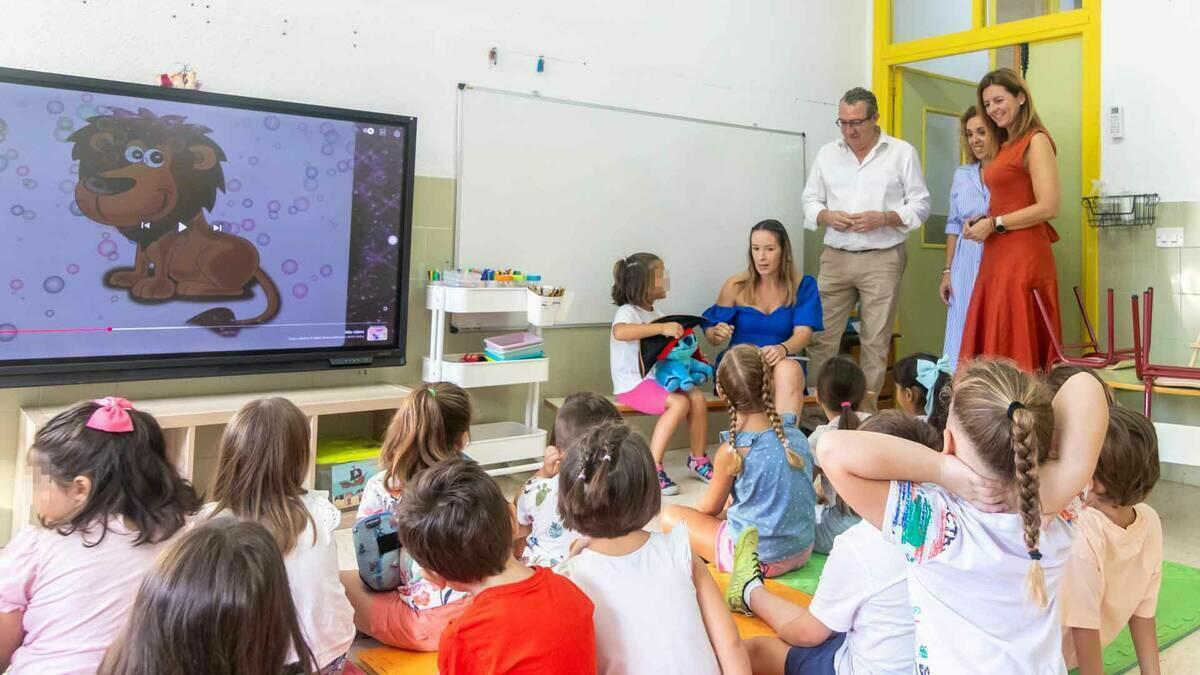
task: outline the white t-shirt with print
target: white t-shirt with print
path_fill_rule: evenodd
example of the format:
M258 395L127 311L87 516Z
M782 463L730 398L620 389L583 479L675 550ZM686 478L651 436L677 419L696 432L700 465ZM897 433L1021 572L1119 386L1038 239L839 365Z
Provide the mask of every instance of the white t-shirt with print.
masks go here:
M554 567L568 557L571 543L581 535L563 526L558 510L558 479L535 476L526 482L516 503L517 519L521 525L531 526L531 531L526 540L526 547L521 560L531 566Z
M908 675L913 672L914 645L912 611L907 587L908 565L904 555L867 521L861 521L836 538L809 609L812 615L833 631L846 633L846 639L835 655L834 664L836 675Z
M636 388L643 380L640 367L640 340L626 341L617 340L610 330L610 367L614 390L614 394L623 394ZM613 326L620 324L641 324L650 323L663 316L658 310L646 310L631 304L619 306L613 319Z
M1024 582L1031 562L1024 544L1022 519L1018 513L983 513L937 485L892 481L883 522L882 536L903 550L910 563L908 584L915 626L916 648L915 674L924 675L957 675L961 673L1019 673L1033 675L1061 675L1067 672L1062 655L1059 590L1072 543L1073 527L1065 517L1056 516L1041 530L1039 547L1049 605L1042 609L1028 597Z

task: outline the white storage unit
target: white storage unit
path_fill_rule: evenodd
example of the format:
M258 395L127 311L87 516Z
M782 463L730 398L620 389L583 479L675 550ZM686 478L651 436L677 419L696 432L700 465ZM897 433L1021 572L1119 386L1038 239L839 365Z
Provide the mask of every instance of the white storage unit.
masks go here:
M432 312L429 355L423 360L423 379L428 382L447 381L466 389L493 386L527 385L525 414L523 422L509 421L472 425L470 432L471 441L465 453L481 464L494 476L540 469L546 443L546 432L538 427L539 386L549 378L549 358L541 358L499 362L463 363L460 354L445 354L444 347L448 314L520 313L538 322L530 330L540 336L542 325L552 325L557 317L546 313L534 299L538 297L524 287L460 287L429 285L426 294L427 309Z

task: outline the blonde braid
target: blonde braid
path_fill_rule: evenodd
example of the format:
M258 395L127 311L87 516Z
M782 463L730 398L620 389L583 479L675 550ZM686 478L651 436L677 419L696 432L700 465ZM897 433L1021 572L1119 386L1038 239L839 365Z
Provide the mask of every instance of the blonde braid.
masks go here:
M737 409L731 402L728 409L730 418L729 443L729 451L732 455L732 463L730 469L731 475L736 476L740 475L744 465L744 461L736 446L736 441L738 432Z
M1015 479L1018 487L1019 509L1023 523L1025 544L1031 558L1029 570L1026 577L1026 588L1031 599L1041 607L1046 607L1048 600L1045 585L1044 572L1040 563L1041 554L1038 549L1039 543L1042 511L1039 495L1039 468L1037 443L1034 434L1034 415L1018 402L1011 405L1012 431L1012 443L1015 461Z
M792 450L783 428L780 418L774 406L773 397L773 368L767 364L764 358L762 363L763 371L761 396L766 414L773 430L785 451L787 463L794 468L804 468L804 460Z

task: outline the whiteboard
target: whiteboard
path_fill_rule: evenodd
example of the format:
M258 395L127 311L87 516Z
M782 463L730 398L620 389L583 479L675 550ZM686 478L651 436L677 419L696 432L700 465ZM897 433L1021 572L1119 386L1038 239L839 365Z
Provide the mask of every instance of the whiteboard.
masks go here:
M459 268L514 268L542 275L544 283L562 286L575 293L568 325L610 323L615 309L611 301L612 269L617 259L644 250L663 257L670 276L669 296L655 307L667 313L698 314L714 302L725 278L747 267L749 229L767 217L781 221L789 232L798 266L803 262L804 134L699 120L468 86L460 90L459 111L455 260Z

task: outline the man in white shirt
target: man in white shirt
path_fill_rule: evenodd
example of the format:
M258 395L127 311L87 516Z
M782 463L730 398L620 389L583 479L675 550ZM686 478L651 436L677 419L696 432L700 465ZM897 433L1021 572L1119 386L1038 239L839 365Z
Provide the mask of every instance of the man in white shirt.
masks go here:
M843 137L820 148L802 195L807 229L826 228L818 278L825 330L814 334L808 351L811 358L810 381L815 383L823 363L837 354L849 315L857 302L861 302L860 361L870 391L864 407L873 411L884 380L901 279L907 261L905 242L909 233L919 228L930 211L930 198L915 149L905 141L891 137L880 129L876 96L864 88L848 90L839 103L837 124Z

